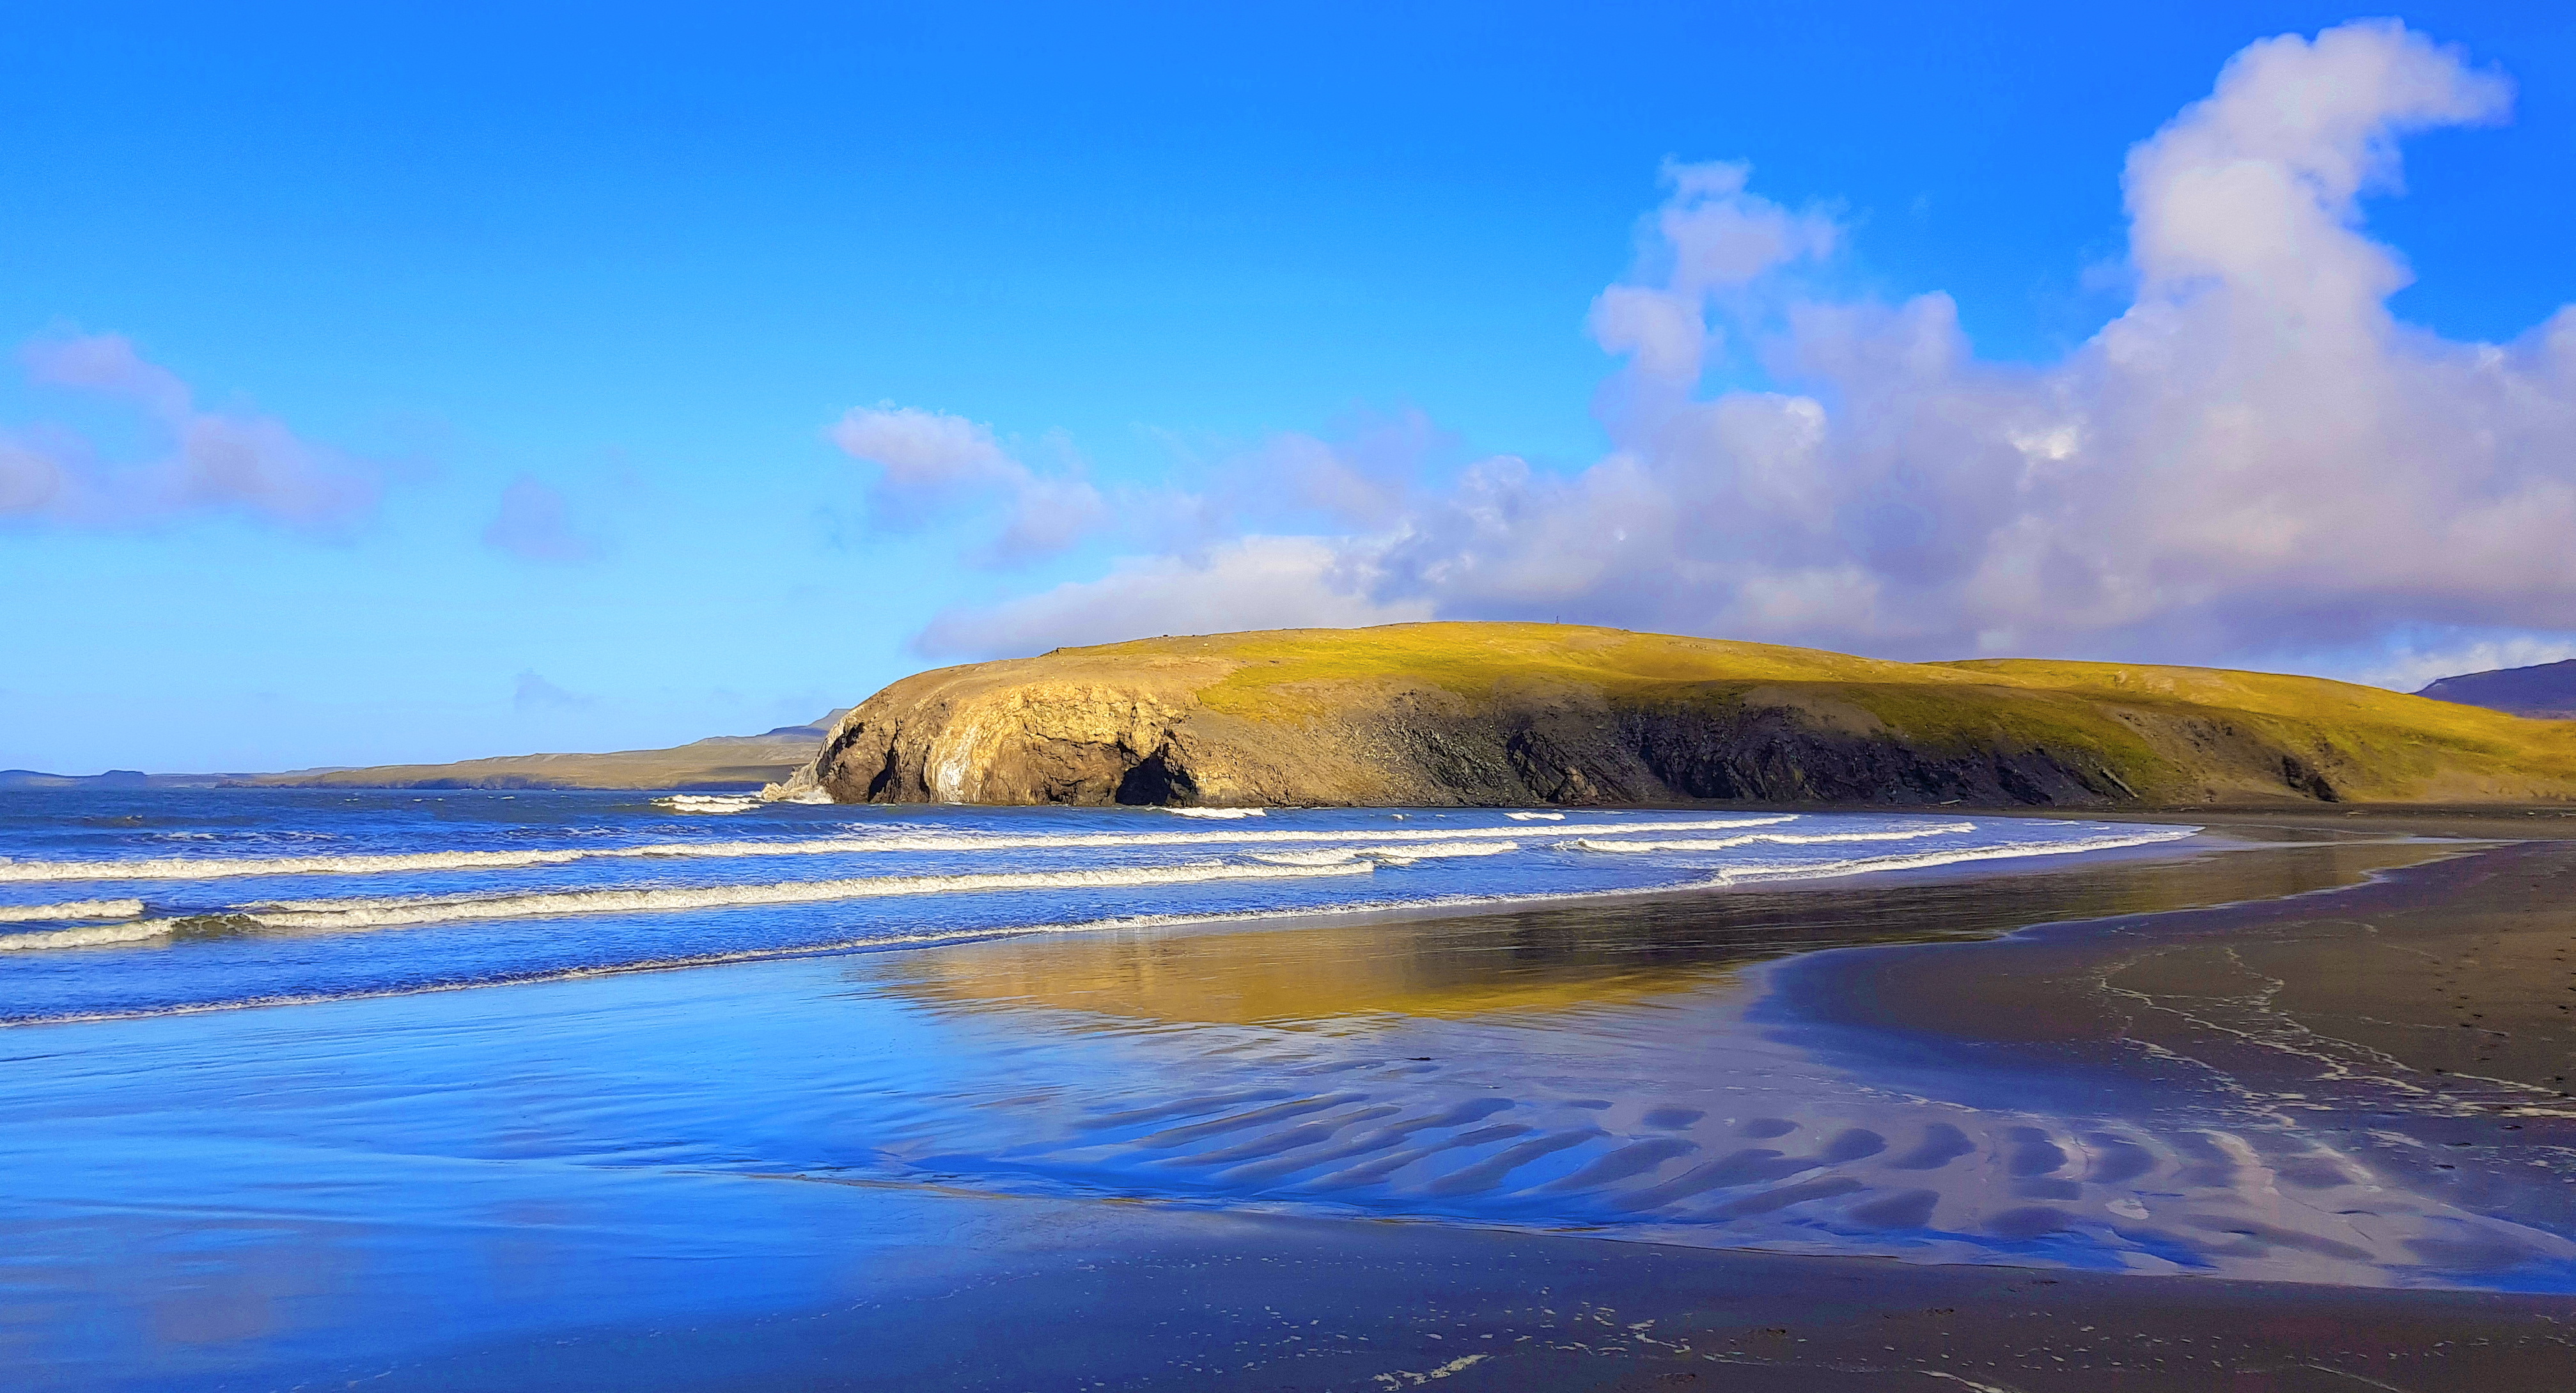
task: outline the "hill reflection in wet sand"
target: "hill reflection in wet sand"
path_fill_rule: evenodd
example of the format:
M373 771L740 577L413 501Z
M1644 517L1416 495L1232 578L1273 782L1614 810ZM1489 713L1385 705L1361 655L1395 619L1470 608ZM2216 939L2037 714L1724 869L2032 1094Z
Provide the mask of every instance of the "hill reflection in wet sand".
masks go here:
M1598 1012L1733 981L1744 965L1827 948L1989 937L2036 923L2152 913L2328 889L2435 853L2421 844L2360 840L2201 856L2184 866L2142 863L2000 877L1916 877L1909 883L1846 881L1804 890L1682 894L1449 917L1397 914L1321 917L1229 931L1199 927L992 942L919 952L853 967L852 976L939 1005L983 1009L1039 1008L1168 1023L1350 1024L1377 1015L1460 1018L1503 1013Z
M1813 1052L1795 1010L1767 992L1766 959L1817 965L1816 950L1983 938L2037 922L2118 919L2331 889L2462 849L2420 842L2332 839L2035 875L1606 902L1505 914L986 944L869 962L848 975L929 1006L998 1024L1034 1058L1076 1040L1115 1050L1118 1067L1081 1076L1015 1068L1007 1096L981 1101L951 1128L913 1108L912 1164L925 1179L1589 1231L1703 1245L2386 1285L2561 1287L2576 1270L2576 1247L2550 1223L2549 1176L2494 1157L2474 1195L2407 1185L2343 1128L2253 1105L2220 1080L2094 1070L2072 1104L2043 1061L2013 1070L1961 1045L1953 1069L1856 1070ZM1906 975L1880 972L1868 989L1902 997ZM1994 971L2013 972L2019 950L1999 947Z

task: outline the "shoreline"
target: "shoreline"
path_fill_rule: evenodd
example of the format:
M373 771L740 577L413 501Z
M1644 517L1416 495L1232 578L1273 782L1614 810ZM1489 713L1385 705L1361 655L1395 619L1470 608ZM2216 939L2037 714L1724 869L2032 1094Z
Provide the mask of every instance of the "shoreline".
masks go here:
M297 1013L236 1011L86 1024L20 1059L15 1103L48 1097L43 1079L120 1071L131 1093L63 1096L0 1146L0 1233L27 1262L0 1292L0 1369L23 1363L31 1389L265 1387L362 1380L387 1390L610 1386L695 1393L923 1387L1338 1388L1884 1390L1955 1386L2033 1393L2105 1389L2543 1388L2576 1359L2576 1297L1901 1259L1675 1243L1426 1213L1354 1218L1219 1196L1031 1193L937 1178L872 1179L864 1158L896 1138L842 1134L888 1060L919 1056L977 1111L1025 1105L1036 1081L1088 1078L1082 1053L1028 1076L1002 1066L1103 1040L1198 1037L1216 1062L1271 1037L1316 1042L1379 1030L1360 1058L1441 1054L1448 1092L1415 1100L1313 1051L1279 1081L1415 1110L1512 1078L1449 1059L1438 1043L1519 1031L1540 1051L1579 1048L1589 1019L1651 1026L1714 989L1788 1007L1792 1054L1880 1049L1851 1067L1901 1093L1918 1061L1885 1055L1886 1042L1932 1041L1947 1097L1976 1100L1979 1080L2065 1076L2094 1105L2158 1111L2201 1076L2146 1077L2081 1007L2102 955L2268 944L2290 963L2340 961L2332 924L2566 945L2576 844L2455 838L2490 826L2417 814L2405 824L2261 815L2187 855L2089 854L2018 871L1969 869L1473 912L1017 938L744 964L744 975L621 971L500 992L336 999ZM2568 1144L2535 1122L2466 1110L2482 1165ZM1132 1085L1136 1105L1231 1085L1184 1071L1065 1097L1060 1116L1081 1120ZM658 1068L679 1070L727 1112L667 1111ZM2403 1174L2479 1212L2502 1192L2444 1181L2428 1160ZM2314 1097L2308 1115L2324 1131L2369 1101ZM1842 989L1821 980L1871 965L1901 990ZM2215 1062L2259 1086L2264 1071L2232 1056ZM901 1027L843 1039L834 1020ZM782 1170L783 1144L827 1147ZM2289 1188L2298 1157L2265 1155ZM2570 881L2520 874L2545 860Z

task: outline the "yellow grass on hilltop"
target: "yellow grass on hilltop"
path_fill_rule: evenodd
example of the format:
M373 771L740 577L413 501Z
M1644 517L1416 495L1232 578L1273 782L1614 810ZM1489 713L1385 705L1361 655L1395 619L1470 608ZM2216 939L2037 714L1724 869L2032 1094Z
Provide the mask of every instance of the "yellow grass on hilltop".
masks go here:
M1147 639L926 673L895 685L852 716L844 731L909 729L922 755L869 743L869 796L1107 802L1092 783L1149 761L1181 777L1149 801L1376 801L1449 795L1444 801L1620 801L1627 798L1758 797L1792 800L2206 803L2287 799L2450 802L2553 801L2576 796L2576 723L2536 721L2324 679L2212 669L2012 659L1913 664L1789 647L1548 624L1425 623L1352 630L1294 630ZM931 746L953 773L996 751L981 795L932 788ZM1085 714L1060 730L1047 724L1078 707ZM836 742L834 758L858 758L858 744Z

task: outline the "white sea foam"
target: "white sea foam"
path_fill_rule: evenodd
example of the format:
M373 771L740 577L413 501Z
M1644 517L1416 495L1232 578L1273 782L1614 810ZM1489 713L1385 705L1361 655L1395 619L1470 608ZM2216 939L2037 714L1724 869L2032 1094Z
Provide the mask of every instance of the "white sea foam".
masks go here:
M1261 808L1197 807L1162 807L1160 811L1187 818L1229 820L1266 816L1267 809Z
M14 951L92 946L143 941L161 937L172 932L177 920L137 920L117 924L95 925L39 932L26 932L0 935L0 951Z
M1594 852L1700 852L1724 850L1755 843L1794 845L1907 840L1975 831L1976 825L1970 821L1884 831L1821 833L1758 833L1719 839L1631 840L1578 839L1562 844L1566 849Z
M1361 841L1427 841L1523 835L1518 829L1441 828L1373 830L1235 830L1075 833L1024 835L895 832L813 840L668 841L639 846L418 852L297 857L182 857L81 861L0 861L0 883L73 880L203 879L296 874L356 875L424 871L517 869L559 865L592 858L733 858L771 856L923 852L974 852L1125 847L1303 844ZM1663 822L1565 825L1550 830L1567 834L1723 830L1795 821L1795 814Z
M751 811L764 805L758 795L707 795L675 794L653 800L656 806L676 813L718 815Z
M1562 821L1566 816L1563 812L1508 811L1503 814L1508 819L1520 821Z
M252 906L225 918L267 929L345 930L417 926L458 921L552 917L601 913L641 913L794 904L890 897L1002 891L1137 888L1228 880L1259 880L1370 874L1375 866L1363 860L1345 865L1288 867L1209 862L1173 866L889 877L688 887L610 888L495 896L402 897L282 902ZM120 925L100 936L87 929L0 937L0 950L66 947L143 939L178 932L198 920L179 918Z
M86 861L0 861L0 882L91 880L204 879L285 874L365 874L448 869L512 869L563 864L595 856L635 854L637 849L581 849L456 851L292 857L176 857Z
M145 908L139 899L93 899L86 900L30 905L0 905L0 922L31 922L100 919L126 919L140 916Z
M1251 853L1254 860L1270 864L1300 866L1331 866L1363 861L1392 865L1408 865L1420 860L1461 857L1477 857L1517 852L1520 848L1516 842L1477 840L1384 847L1348 847L1269 853Z

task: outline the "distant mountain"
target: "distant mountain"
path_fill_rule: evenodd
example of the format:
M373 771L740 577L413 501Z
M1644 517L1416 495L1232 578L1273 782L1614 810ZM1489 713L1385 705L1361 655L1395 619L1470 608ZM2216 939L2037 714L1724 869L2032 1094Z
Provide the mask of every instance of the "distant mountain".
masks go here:
M2417 692L2419 696L2466 705L2477 706L2527 717L2550 719L2576 719L2576 658L2549 664L2472 673L2439 679Z
M812 724L776 728L758 735L713 737L666 749L594 753L531 754L438 764L309 769L268 774L164 775L118 770L87 776L67 776L27 770L0 770L0 789L94 789L197 788L224 786L308 786L431 788L748 790L778 780L811 762L840 712L834 710Z

